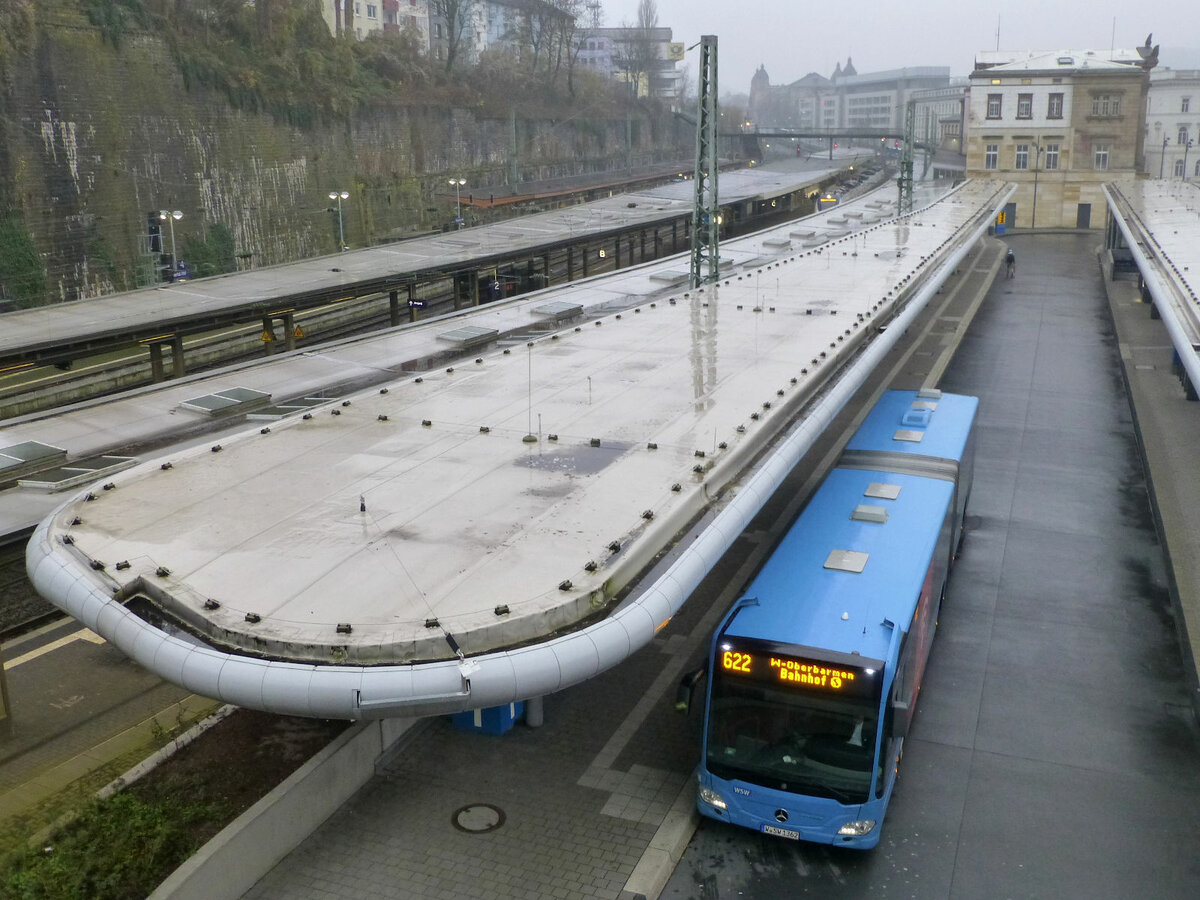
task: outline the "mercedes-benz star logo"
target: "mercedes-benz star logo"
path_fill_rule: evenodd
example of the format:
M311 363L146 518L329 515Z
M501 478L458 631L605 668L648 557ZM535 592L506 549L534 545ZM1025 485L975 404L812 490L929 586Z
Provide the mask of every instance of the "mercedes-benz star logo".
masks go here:
M786 810L781 808L776 810L774 814L775 819L779 822L783 823L788 821L788 813Z

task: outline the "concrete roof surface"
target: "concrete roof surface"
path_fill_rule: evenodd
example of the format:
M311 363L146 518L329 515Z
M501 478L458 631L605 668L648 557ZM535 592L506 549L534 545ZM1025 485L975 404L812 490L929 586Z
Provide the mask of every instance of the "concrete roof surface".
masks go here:
M394 662L447 657L446 631L469 653L533 640L577 624L610 603L615 593L678 532L802 401L876 303L883 306L995 197L999 184L977 180L908 219L870 225L811 251L777 245L775 256L700 293L664 288L651 274L679 267L678 259L629 270L603 280L545 292L548 299L624 296L604 318L514 346L421 374L323 408L221 442L220 453L204 445L172 455L169 471L154 460L115 478L116 489L77 500L56 513L50 533L75 541L59 551L74 567L91 558L106 563L102 578L135 593L142 587L215 640L247 651L315 661ZM481 308L470 323L484 326L506 310ZM799 227L793 222L774 231L775 241ZM757 254L772 236L758 235Z

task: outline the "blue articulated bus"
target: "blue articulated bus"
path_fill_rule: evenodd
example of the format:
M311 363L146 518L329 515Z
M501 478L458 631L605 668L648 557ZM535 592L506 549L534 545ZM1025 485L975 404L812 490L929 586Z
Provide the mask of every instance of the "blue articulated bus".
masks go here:
M888 391L870 412L834 468L717 629L710 650L698 803L701 814L781 837L863 849L875 847L894 786L904 742L934 634L949 570L960 543L973 466L972 428L978 404L977 398L927 391Z

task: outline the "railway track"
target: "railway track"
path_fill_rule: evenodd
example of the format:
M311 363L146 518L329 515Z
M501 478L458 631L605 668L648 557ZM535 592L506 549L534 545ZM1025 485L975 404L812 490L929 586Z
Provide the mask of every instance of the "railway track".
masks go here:
M48 621L64 616L61 612L37 595L28 579L25 568L24 549L28 531L10 536L0 548L0 640L6 640Z

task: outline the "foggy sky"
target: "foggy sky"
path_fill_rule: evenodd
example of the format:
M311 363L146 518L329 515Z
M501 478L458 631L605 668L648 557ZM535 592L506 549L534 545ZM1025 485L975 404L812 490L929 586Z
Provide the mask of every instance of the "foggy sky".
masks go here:
M773 85L786 84L814 71L828 78L836 64L852 57L856 70L861 73L918 65L949 66L952 75L969 75L977 51L997 49L997 27L1000 50L1108 49L1114 46L1128 48L1142 45L1149 31L1160 46L1160 67L1200 68L1200 17L1195 0L1011 0L994 5L973 0L903 0L872 16L872 4L815 0L657 0L659 25L673 28L675 40L693 45L701 34L717 34L719 94L747 93L755 70L764 63ZM636 23L638 0L600 0L607 28ZM696 52L687 55L691 84L695 84Z

